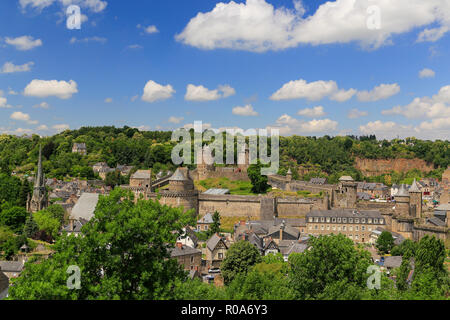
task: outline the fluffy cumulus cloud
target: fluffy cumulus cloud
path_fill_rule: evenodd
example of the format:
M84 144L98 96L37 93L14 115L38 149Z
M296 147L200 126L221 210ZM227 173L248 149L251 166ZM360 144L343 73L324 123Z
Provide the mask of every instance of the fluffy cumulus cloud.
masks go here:
M425 68L419 72L419 77L422 78L433 78L435 76L435 72L432 70L428 68Z
M272 100L279 101L279 100L306 99L312 101L318 101L327 97L331 100L339 102L344 102L350 100L355 95L357 95L358 99L365 102L386 99L400 92L400 86L397 84L382 84L369 91L358 91L352 88L347 90L343 89L339 89L337 83L332 80L327 81L323 80L308 82L302 79L287 82L269 98Z
M286 135L299 134L303 135L308 134L326 134L335 132L337 130L338 124L337 122L329 119L314 119L310 121L302 121L292 117L286 114L284 114L278 118L275 124L266 128L269 129L278 129L281 135Z
M169 123L172 123L177 124L184 120L184 117L179 117L171 116L168 120Z
M24 90L24 95L29 96L43 98L51 96L57 97L61 99L68 99L72 97L72 95L78 92L77 85L75 81L71 80L68 82L61 80L62 81L52 80L42 80L34 79L28 84Z
M317 101L323 99L324 97L332 95L338 91L338 87L335 81L324 81L322 80L308 83L306 80L301 79L297 80L291 81L285 84L269 98L272 100L279 101L279 100L306 99L312 101Z
M409 104L405 106L395 106L394 108L387 110L383 110L381 114L388 115L401 115L407 118L445 118L450 117L450 85L441 88L437 94L431 97L426 97L416 98Z
M159 84L152 80L149 80L145 85L141 99L146 102L152 103L157 101L164 100L171 98L174 93L176 92L171 85L166 85L164 86Z
M40 11L45 8L50 6L54 3L58 3L65 8L73 4L89 10L96 13L101 12L107 7L107 2L100 0L19 0L20 5L23 10L28 9L26 8L36 9Z
M155 25L150 25L146 27L141 25L142 24L138 24L137 27L139 29L143 29L146 34L149 34L158 33L159 31Z
M357 93L358 100L364 102L373 102L386 99L391 97L399 93L400 91L400 87L398 84L394 83L395 84L382 84L376 87L370 91L361 91Z
M192 84L188 84L186 89L185 100L190 101L195 101L199 102L212 101L228 97L235 94L235 89L227 85L220 85L217 89L211 90L201 85L196 86Z
M355 119L369 115L367 111L362 111L355 108L349 111L347 117L350 119Z
M29 62L22 65L15 65L14 63L10 62L6 62L3 66L0 72L1 73L9 73L26 72L30 71L32 66L34 65L34 62Z
M36 124L39 122L31 119L29 114L23 113L19 111L15 111L17 112L13 112L10 117L13 120L15 120L27 122L29 124Z
M375 48L392 43L393 35L402 34L417 29L421 31L418 37L417 41L436 41L442 37L449 31L450 23L450 4L448 0L344 0L328 1L320 5L315 12L305 15L306 11L302 4L301 0L294 0L294 9L290 9L269 3L265 0L247 0L243 3L237 3L233 1L226 3L220 2L209 12L199 13L189 21L182 32L176 35L176 40L188 45L203 49L225 48L261 52L269 50L280 50L304 44L314 45L357 42L363 47ZM427 29L432 24L433 28Z
M316 106L316 107L302 109L297 112L298 115L312 118L317 117L321 117L326 115L325 111L324 113L324 108L321 106Z
M42 103L34 105L33 108L49 109L50 107L50 105L46 102L42 102Z
M52 129L56 130L57 132L61 132L67 130L71 129L69 128L71 127L67 124L57 124L52 126Z
M241 107L243 106L237 106L232 109L232 113L236 115L243 116L258 116L258 113L254 110L252 105L248 104L248 105Z
M21 36L16 38L12 38L6 37L5 40L6 44L13 46L18 50L23 51L27 51L32 49L36 47L42 46L42 44L43 44L41 39L35 39L31 36Z

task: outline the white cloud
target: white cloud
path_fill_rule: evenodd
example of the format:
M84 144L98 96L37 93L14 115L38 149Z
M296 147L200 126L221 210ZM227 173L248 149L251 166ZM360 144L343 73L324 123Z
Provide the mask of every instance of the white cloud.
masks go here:
M140 45L138 44L135 44L127 46L128 49L139 49L144 48Z
M143 29L145 33L149 34L158 33L159 31L155 25L150 25L146 27L139 24L137 26L138 29Z
M447 139L450 134L450 115L449 117L443 118L439 118L431 120L432 121L426 122L426 121L421 123L418 128L422 130L430 130L430 131L434 130L438 130L445 129L448 133Z
M282 100L299 99L304 98L313 101L317 101L336 92L338 89L337 85L335 81L323 81L323 80L307 83L307 81L302 79L298 79L300 80L291 81L285 84L269 98L276 101Z
M46 97L53 96L57 97L61 99L68 99L72 97L72 95L78 92L77 85L75 81L71 80L68 82L65 81L49 80L50 81L34 79L28 84L24 90L24 96L30 96L43 98Z
M368 115L368 112L366 111L361 111L355 108L349 111L347 117L350 119L354 119L366 116Z
M78 39L76 37L72 37L70 41L69 40L70 44L81 43L97 42L103 44L107 42L107 39L103 37L93 36L95 37L89 37Z
M71 129L69 128L71 127L67 124L55 124L57 125L53 125L52 128L58 132L62 132L63 131Z
M112 103L113 101L113 99L109 97L105 99L104 102L107 103Z
M400 91L400 86L396 83L392 84L382 84L376 87L370 91L361 91L357 93L358 100L364 102L373 102L386 99L399 93Z
M232 109L232 113L236 115L245 116L258 116L258 114L253 108L250 104L243 107L239 106L237 106Z
M41 103L33 106L33 108L49 109L50 107L50 106L47 102L43 102Z
M442 38L446 33L450 30L448 26L443 26L438 28L426 29L421 32L418 37L417 42L435 42Z
M358 91L352 88L348 90L340 90L333 94L330 98L330 100L336 101L339 102L344 102L350 100L357 92Z
M79 5L80 7L88 9L93 12L96 13L102 12L107 6L107 2L99 0L19 0L20 6L21 4L22 9L26 9L27 7L31 7L32 9L36 9L40 11L45 8L51 6L53 3L58 2L65 8L72 4Z
M422 78L433 78L435 76L435 72L432 70L428 68L425 68L419 72L419 77Z
M18 95L18 92L17 92L10 88L8 88L8 94L11 95Z
M36 47L42 46L42 41L39 39L34 40L34 38L30 36L20 36L22 37L12 38L6 37L5 40L6 43L15 47L17 50L24 51L30 50Z
M29 114L23 113L19 111L16 111L11 114L10 118L14 120L23 121L27 122L29 124L36 124L39 122L31 119Z
M201 85L197 86L192 84L188 84L186 89L185 100L190 101L196 101L201 102L208 101L212 101L228 97L235 94L235 89L227 85L220 85L217 89L211 90Z
M381 114L388 115L402 115L408 118L433 118L450 117L450 85L441 88L438 94L435 95L430 98L430 97L415 98L411 103L405 106L395 106L394 108L387 110L383 110Z
M304 44L314 45L357 42L364 47L375 48L392 43L392 36L404 33L433 24L440 25L437 29L422 32L419 36L420 41L433 41L441 37L447 32L450 25L450 5L448 0L357 0L344 0L328 1L320 5L315 12L305 16L305 11L301 1L295 1L295 10L280 7L276 8L264 0L248 0L244 3L237 3L233 1L227 3L221 2L217 3L214 9L208 12L198 14L190 20L181 33L175 36L176 40L188 45L203 49L225 48L261 52L269 50L280 50ZM379 21L379 28L375 28Z
M325 111L324 113L324 108L321 106L316 106L316 107L302 109L297 112L297 115L314 118L315 117L321 117L326 115Z
M8 104L7 106L7 98L0 96L0 108L7 108Z
M184 120L184 117L177 117L171 116L168 120L169 123L172 123L177 124Z
M338 122L328 119L319 119L321 120L314 119L310 121L301 121L290 116L285 114L278 118L275 125L266 127L269 129L276 129L280 130L280 134L284 135L301 134L324 134L334 132L336 131L338 126Z
M23 72L27 72L31 70L31 66L35 65L34 64L34 62L29 62L22 65L15 65L14 63L10 62L6 62L3 66L1 70L1 73L10 73Z
M176 92L171 85L168 85L164 86L157 83L152 80L149 80L146 84L143 91L142 100L151 103L160 100L165 100L171 97Z
M36 130L43 131L48 131L49 129L47 125L40 125L40 126L36 128Z

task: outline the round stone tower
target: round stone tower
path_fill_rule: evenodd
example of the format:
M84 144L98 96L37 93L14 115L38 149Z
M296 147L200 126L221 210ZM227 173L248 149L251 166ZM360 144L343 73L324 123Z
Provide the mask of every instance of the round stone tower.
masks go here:
M405 217L409 217L410 213L410 197L409 193L404 184L402 184L397 193L394 197L396 202L395 209L396 215Z
M410 206L411 210L410 212L413 218L421 218L422 216L422 193L417 182L416 183L416 179L414 179L414 181L412 185L409 190L410 200Z

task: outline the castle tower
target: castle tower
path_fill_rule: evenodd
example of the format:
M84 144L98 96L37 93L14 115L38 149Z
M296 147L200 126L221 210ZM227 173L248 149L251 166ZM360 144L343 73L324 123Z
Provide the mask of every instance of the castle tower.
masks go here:
M412 185L409 190L411 213L413 218L421 218L422 216L422 193L416 181L416 179L414 179L414 181Z
M250 163L249 158L249 148L247 144L248 143L245 143L241 145L239 150L238 151L238 155L237 159L238 163L238 168L245 172L248 168Z
M36 174L35 182L34 186L33 195L31 199L27 205L27 210L31 212L36 212L44 209L48 206L48 202L46 196L45 180L44 175L42 168L42 149L40 145L39 153L38 166Z
M357 184L351 176L342 176L339 180L338 189L334 191L334 200L335 202L333 206L343 208L356 208L357 196Z
M292 181L292 172L290 168L289 168L287 172L286 178L290 181Z
M161 194L160 203L168 205L174 207L178 207L183 206L185 211L186 210L194 209L196 214L198 213L198 191L195 189L193 181L189 177L189 173L187 168L183 168L179 167L175 172L169 179L169 188L166 190L161 190L160 193Z
M402 184L399 190L395 196L395 203L396 201L395 210L396 214L399 216L409 217L410 213L410 197L409 193L404 184Z

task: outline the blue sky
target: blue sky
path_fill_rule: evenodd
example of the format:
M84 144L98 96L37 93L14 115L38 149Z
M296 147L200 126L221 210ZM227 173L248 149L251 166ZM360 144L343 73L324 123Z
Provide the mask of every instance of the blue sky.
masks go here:
M283 135L302 135L375 134L384 138L412 136L429 139L450 139L450 63L448 56L450 45L450 6L446 0L410 0L388 1L384 0L290 1L255 0L229 2L206 1L32 0L6 0L0 2L0 133L49 135L64 129L99 125L132 126L152 130L163 130L186 126L199 119L214 128L278 128ZM81 29L67 29L65 12L69 4L79 5L83 16Z

